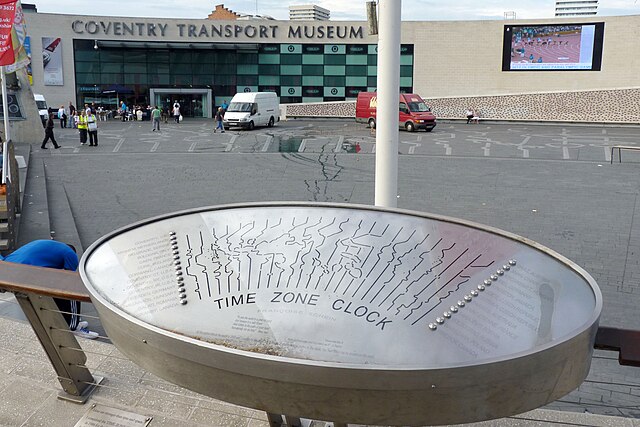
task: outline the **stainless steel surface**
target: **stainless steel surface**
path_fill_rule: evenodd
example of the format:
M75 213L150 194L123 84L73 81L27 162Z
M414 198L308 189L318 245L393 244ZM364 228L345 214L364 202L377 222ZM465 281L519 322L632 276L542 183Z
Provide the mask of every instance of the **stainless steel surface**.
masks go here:
M57 395L61 399L82 404L88 399L93 392L97 384L101 382L102 378L93 376L85 365L87 359L76 339L69 329L53 298L29 293L15 293L16 299L32 327L45 352L52 364L63 390Z
M523 238L468 222L404 211L380 209L366 206L281 203L225 206L173 214L138 223L104 237L87 250L81 262L81 274L113 342L133 360L161 377L210 396L274 413L358 423L418 425L467 422L502 417L544 405L577 387L587 374L602 301L597 285L585 271L557 254ZM175 297L176 278L186 288L187 300ZM175 272L173 249L177 251L182 270ZM497 279L496 268L510 264Z

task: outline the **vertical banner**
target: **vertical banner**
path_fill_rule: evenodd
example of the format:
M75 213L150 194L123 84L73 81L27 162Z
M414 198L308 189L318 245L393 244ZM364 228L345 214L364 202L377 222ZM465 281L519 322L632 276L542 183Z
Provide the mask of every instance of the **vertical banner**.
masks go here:
M27 31L25 19L20 0L15 3L15 10L12 30L11 35L11 40L13 52L13 63L6 66L5 72L14 72L30 63L30 58L25 47L27 36Z
M29 59L29 61L26 66L27 73L30 85L33 85L33 75L32 70L31 53L31 49L30 36L26 36L25 39L24 47L26 52Z
M16 9L16 2L15 0L11 2L0 1L0 66L12 64L15 62L14 50L13 48L11 35Z
M63 72L62 53L61 38L42 37L43 55L43 69L44 85L59 86L64 85Z

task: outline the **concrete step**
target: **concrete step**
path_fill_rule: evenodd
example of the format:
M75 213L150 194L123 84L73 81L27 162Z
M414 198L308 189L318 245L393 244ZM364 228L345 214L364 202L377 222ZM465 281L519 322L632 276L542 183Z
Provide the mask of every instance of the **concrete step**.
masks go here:
M50 238L49 213L46 186L46 178L43 156L35 151L30 154L24 187L24 196L22 213L20 219L17 237L17 248L33 240Z

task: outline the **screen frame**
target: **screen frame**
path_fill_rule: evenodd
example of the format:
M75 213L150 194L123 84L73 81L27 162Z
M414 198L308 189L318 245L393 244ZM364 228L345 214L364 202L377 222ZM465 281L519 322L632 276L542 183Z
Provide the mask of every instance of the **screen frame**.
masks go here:
M560 72L579 71L577 72L601 71L604 34L604 22L560 22L558 23L504 25L503 32L503 44L502 67L502 71L513 72ZM590 69L511 69L511 44L514 27L539 27L554 26L556 25L560 26L569 25L578 25L582 26L591 25L595 26L594 32L592 65Z

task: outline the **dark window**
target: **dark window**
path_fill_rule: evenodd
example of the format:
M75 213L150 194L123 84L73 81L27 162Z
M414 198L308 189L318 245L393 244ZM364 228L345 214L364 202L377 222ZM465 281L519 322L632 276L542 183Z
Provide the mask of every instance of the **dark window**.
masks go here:
M97 62L77 62L76 65L76 72L83 73L85 73L100 72L101 70L100 64Z
M194 65L200 64L201 65L208 64L212 64L214 61L214 53L212 52L193 52L193 56L192 57Z
M280 84L283 86L300 86L302 83L302 76L296 75L282 75L280 78Z
M103 62L123 62L123 60L124 56L122 51L116 50L105 49L101 49L99 50L100 54L100 61Z
M346 68L346 74L350 76L367 76L367 66L363 65L347 65Z
M236 76L235 74L233 75L215 75L214 78L215 83L218 85L235 86L236 84Z
M192 61L192 52L189 50L181 50L177 51L170 51L170 60L171 64L190 64Z
M337 54L335 55L325 55L324 60L324 64L327 65L345 65L346 63L346 56Z
M100 80L101 78L99 73L76 73L76 84L81 85L87 85L100 84Z
M77 48L74 56L76 61L96 61L96 63L99 59L99 52L91 48L91 50L78 50Z
M324 86L337 87L341 87L345 86L345 77L343 76L325 76L324 79Z
M302 74L305 75L315 75L320 76L324 74L324 66L322 65L303 65L302 68Z
M279 75L280 70L280 66L279 65L267 64L262 64L260 65L259 66L259 74L268 75Z
M159 50L151 49L147 54L147 61L149 62L168 63L169 61L169 51L167 50Z
M280 99L281 103L301 103L302 101L302 97L300 97L282 96Z
M191 74L192 70L192 64L188 63L172 63L170 68L170 72L173 74Z
M235 74L236 72L236 67L235 63L215 63L213 66L213 74Z
M401 66L400 67L400 77L412 77L413 75L413 66L407 65L403 65Z
M238 75L236 81L237 79L237 84L243 86L257 86L258 84L258 76L256 75Z
M258 54L254 52L248 53L250 52L244 52L240 53L240 51L237 55L237 63L240 64L257 64L258 62Z
M131 49L127 50L126 58L126 62L143 62L141 63L147 62L147 52L144 50L140 50Z
M282 55L280 60L282 65L297 65L302 64L302 55L294 54L290 54L286 55Z

